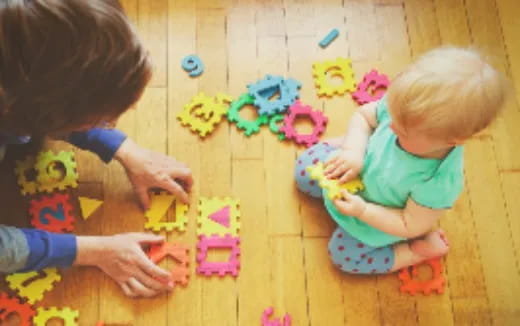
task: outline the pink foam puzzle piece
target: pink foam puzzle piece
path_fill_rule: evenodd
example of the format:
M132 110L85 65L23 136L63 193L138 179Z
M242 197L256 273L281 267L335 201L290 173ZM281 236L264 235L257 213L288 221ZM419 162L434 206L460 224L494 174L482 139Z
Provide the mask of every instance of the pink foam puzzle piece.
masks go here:
M210 219L228 228L230 227L230 206L226 206L221 209L210 215L209 216Z

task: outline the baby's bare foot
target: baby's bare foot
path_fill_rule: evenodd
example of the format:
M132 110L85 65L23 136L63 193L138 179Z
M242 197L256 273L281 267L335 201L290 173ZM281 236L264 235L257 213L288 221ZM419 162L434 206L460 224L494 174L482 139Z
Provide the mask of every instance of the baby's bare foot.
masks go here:
M443 230L439 229L431 232L422 238L413 241L410 245L411 250L416 254L426 259L443 256L448 252L449 248L449 243Z

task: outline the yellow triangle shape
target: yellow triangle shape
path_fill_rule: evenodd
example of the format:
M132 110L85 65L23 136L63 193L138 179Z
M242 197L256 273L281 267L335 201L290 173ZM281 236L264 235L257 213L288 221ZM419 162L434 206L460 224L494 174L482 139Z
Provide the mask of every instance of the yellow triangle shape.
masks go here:
M173 203L176 198L172 195L164 193L158 194L151 194L151 202L150 209L145 212L145 216L149 218L149 219L153 221L157 221L161 219L165 215L169 208Z
M99 208L99 207L103 202L103 201L95 199L93 199L85 197L79 197L79 200L83 218L86 220L95 210Z

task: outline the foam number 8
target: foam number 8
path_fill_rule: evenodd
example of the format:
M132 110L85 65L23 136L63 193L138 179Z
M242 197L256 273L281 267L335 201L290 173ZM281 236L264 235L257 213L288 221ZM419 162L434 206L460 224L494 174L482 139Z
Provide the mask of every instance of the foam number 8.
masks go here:
M196 77L203 73L204 67L204 66L201 60L198 56L194 55L187 55L182 61L182 66L185 71L188 72L191 77Z

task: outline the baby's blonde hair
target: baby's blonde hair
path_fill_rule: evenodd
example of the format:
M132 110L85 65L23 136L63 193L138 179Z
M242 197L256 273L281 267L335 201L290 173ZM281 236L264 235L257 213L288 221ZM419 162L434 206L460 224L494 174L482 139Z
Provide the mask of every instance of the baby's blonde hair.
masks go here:
M504 103L506 96L506 90L504 78L493 67L486 63L480 54L474 50L452 47L441 47L428 52L419 58L400 74L394 80L388 90L388 104L390 113L393 119L405 129L414 127L430 136L443 138L443 140L466 140L491 124L495 119Z

